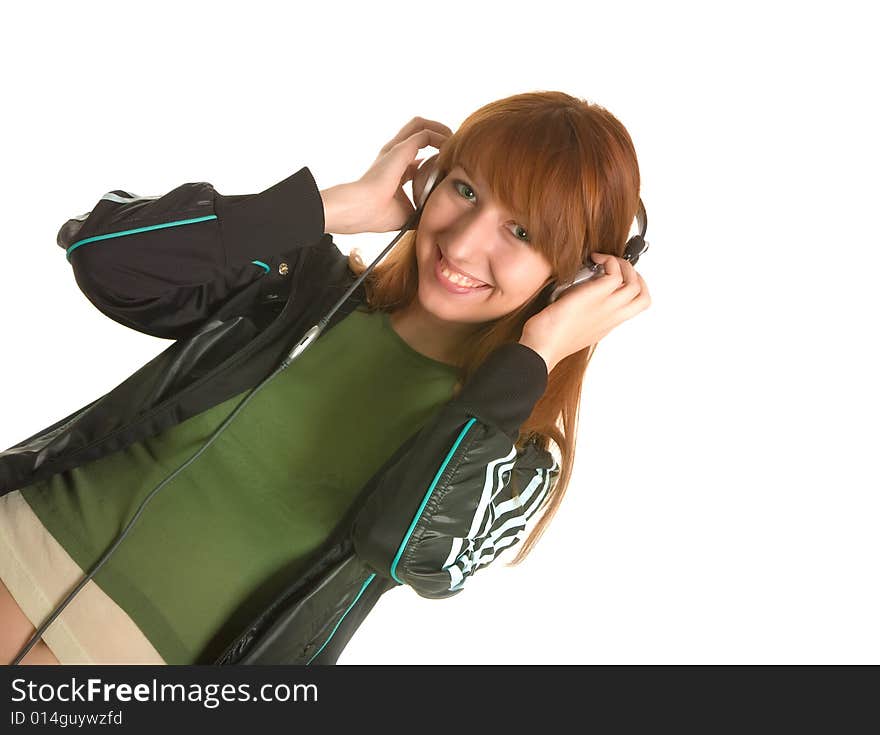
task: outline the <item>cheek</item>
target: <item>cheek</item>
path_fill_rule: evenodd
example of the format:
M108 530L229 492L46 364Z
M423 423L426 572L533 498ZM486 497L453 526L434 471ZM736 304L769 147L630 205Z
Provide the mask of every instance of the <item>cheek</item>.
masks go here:
M429 223L425 223L424 215L416 232L416 249L417 259L420 265L425 262L430 262L437 238L435 229L431 227Z
M550 274L549 266L543 265L543 261L529 263L525 266L512 269L505 274L504 287L501 291L505 301L505 307L512 309L518 308L538 296L547 285Z
M500 281L504 286L503 291L511 297L523 301L530 297L543 281L542 275L544 271L539 265L528 261L519 261L505 266Z

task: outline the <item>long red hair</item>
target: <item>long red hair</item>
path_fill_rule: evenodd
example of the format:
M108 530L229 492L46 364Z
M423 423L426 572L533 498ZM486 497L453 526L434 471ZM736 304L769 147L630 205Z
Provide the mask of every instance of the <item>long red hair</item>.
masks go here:
M536 91L510 96L487 104L471 114L445 142L436 163L446 173L459 164L483 177L497 200L510 211L527 212L531 242L552 264L551 280L572 279L590 252L597 251L622 257L639 204L640 178L635 148L625 127L603 107L558 91ZM553 518L568 487L575 456L578 415L584 375L595 349L595 344L562 359L549 374L547 388L520 430L516 443L518 449L531 441L554 454L561 467L538 521L509 565L518 564L525 558ZM405 232L396 246L364 281L368 310L396 311L418 296L418 270L415 247L416 231ZM519 340L525 321L544 306L539 296L546 283L518 309L481 327L461 357L462 375L454 394L493 350L503 343ZM355 249L349 255L349 267L358 276L366 267Z

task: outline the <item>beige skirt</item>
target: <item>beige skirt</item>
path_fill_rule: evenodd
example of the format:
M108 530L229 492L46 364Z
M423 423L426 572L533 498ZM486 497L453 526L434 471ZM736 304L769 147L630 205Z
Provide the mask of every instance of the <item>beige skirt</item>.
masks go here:
M78 584L86 574L42 524L20 492L16 490L0 497L0 578L34 627L39 627ZM41 636L60 664L165 664L164 660L130 617L93 580L89 580Z

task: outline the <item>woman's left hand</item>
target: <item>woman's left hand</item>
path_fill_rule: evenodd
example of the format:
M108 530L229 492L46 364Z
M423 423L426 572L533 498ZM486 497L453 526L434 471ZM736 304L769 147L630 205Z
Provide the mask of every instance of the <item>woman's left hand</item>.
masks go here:
M603 266L604 274L570 288L555 301L533 316L525 323L520 341L542 355L547 363L548 373L564 358L598 342L616 326L648 308L651 301L646 283L629 261L609 254L593 252L590 256L595 263Z

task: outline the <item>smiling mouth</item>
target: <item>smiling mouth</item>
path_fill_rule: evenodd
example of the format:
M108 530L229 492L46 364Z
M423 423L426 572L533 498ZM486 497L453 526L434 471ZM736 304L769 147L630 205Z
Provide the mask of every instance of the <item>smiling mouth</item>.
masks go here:
M491 288L491 285L465 276L459 273L444 262L442 251L437 245L436 250L434 269L435 275L438 281L449 291L456 293L465 293L479 291ZM446 277L441 271L444 267L458 279L468 279L466 280L457 282ZM471 285L478 282L481 285Z

